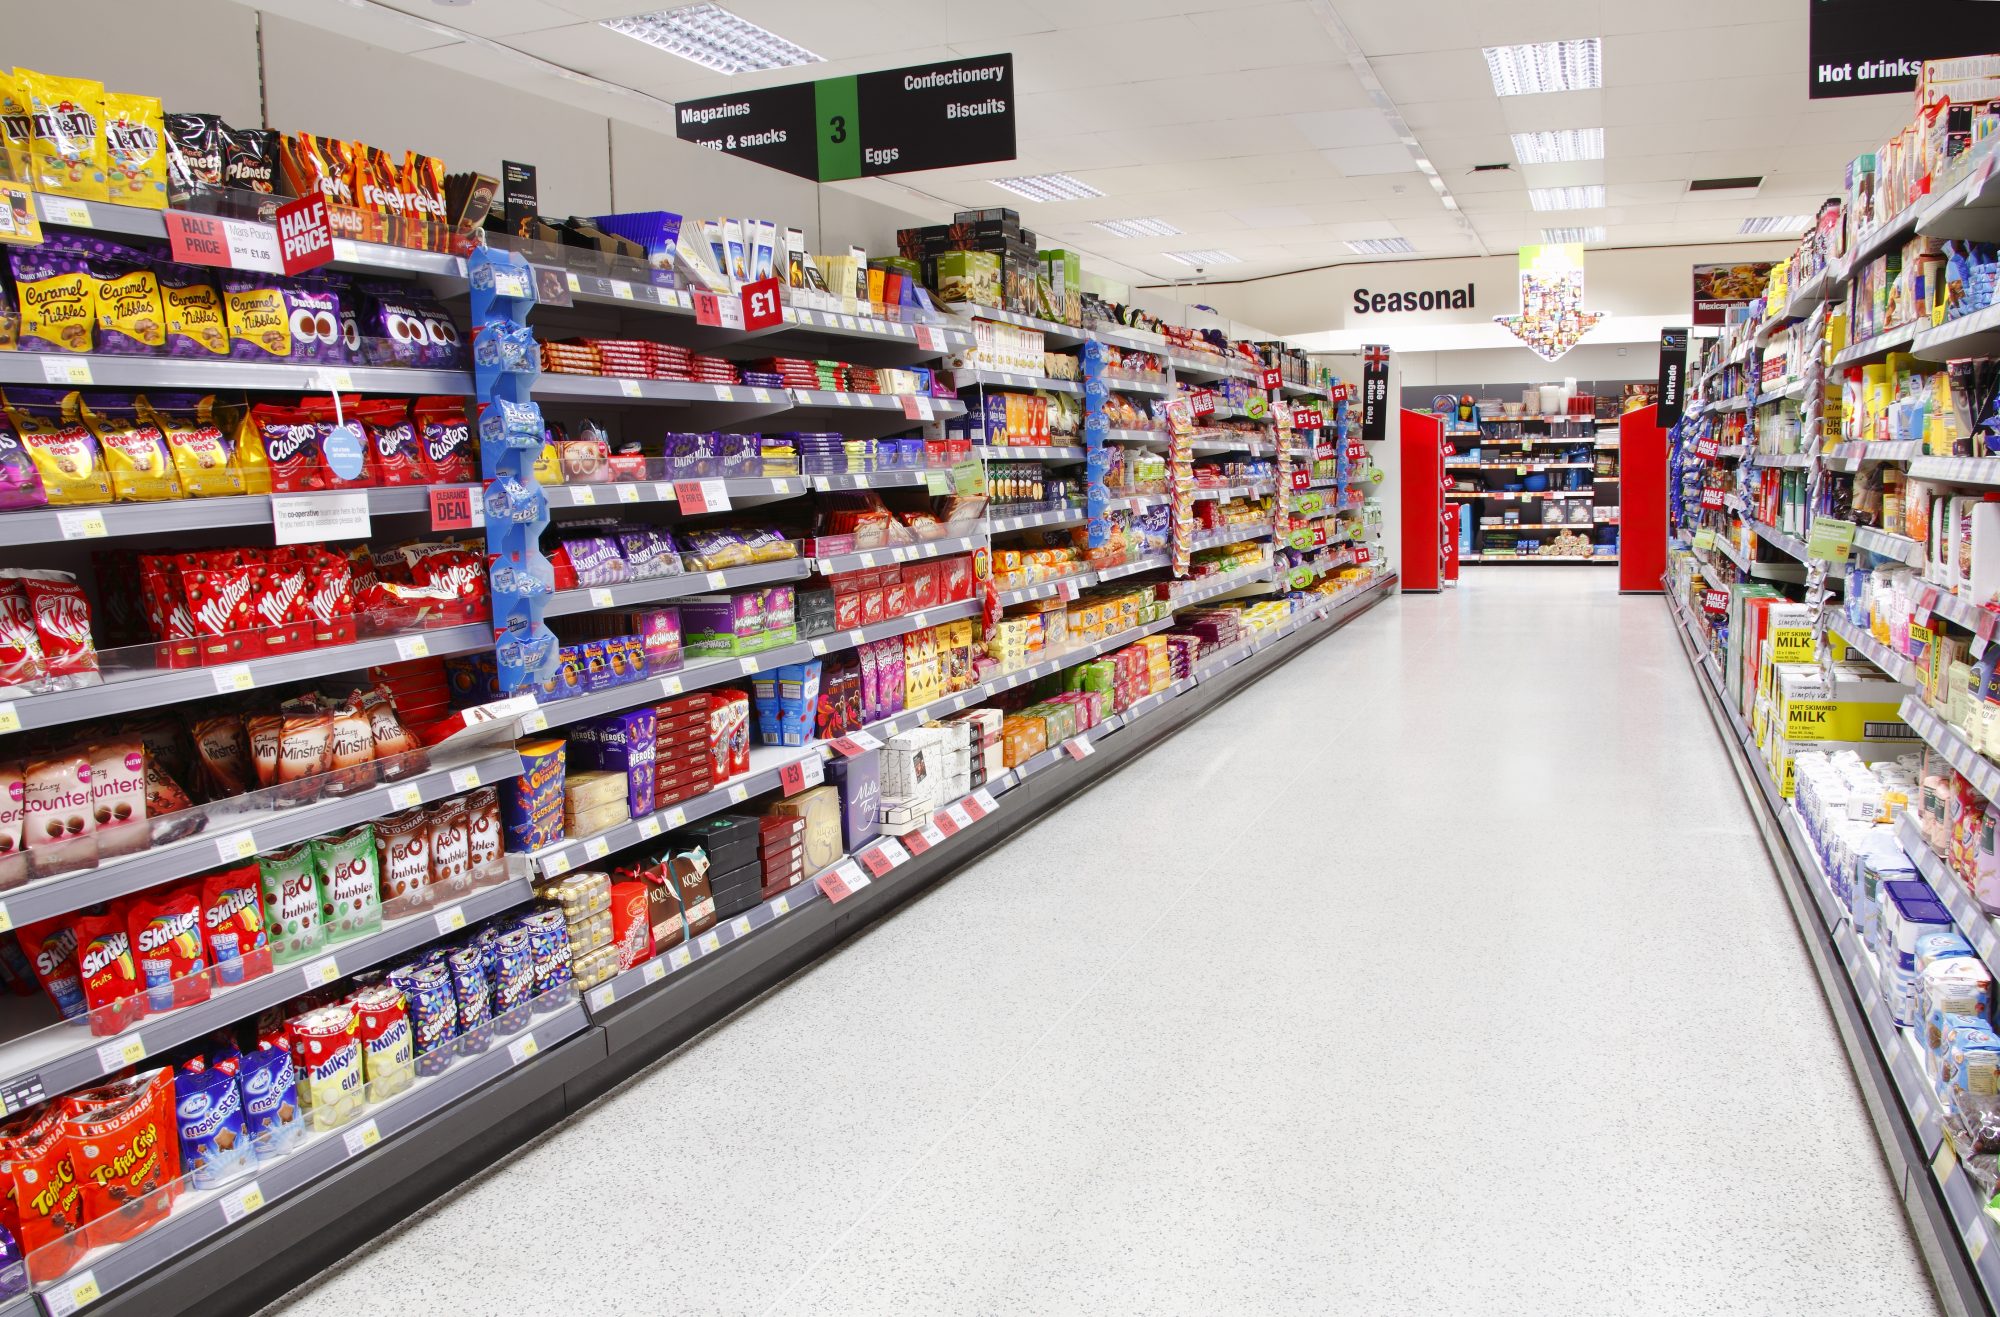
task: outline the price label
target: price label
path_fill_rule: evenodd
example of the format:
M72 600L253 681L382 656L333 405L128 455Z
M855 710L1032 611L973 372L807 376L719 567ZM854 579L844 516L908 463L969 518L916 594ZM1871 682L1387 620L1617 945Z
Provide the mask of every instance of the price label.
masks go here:
M607 587L595 587L590 590L590 600L592 608L598 610L611 609L614 605L614 598L613 591Z
M634 300L634 289L629 282L621 280L608 280L612 297L617 300Z
M720 945L720 938L718 933L712 930L700 936L697 940L697 945L702 954L711 954L717 951Z
M662 830L661 823L656 816L649 815L637 821L636 829L641 840L649 840L659 835Z
M628 483L622 483L615 486L618 501L622 503L637 503L641 501L641 494L636 485Z
M558 851L543 859L540 863L541 872L548 877L559 877L568 872L571 867L571 861L566 851Z
M748 800L749 794L748 787L741 783L731 786L728 790L728 797L732 803L741 804Z
M770 907L773 912L774 916L780 916L790 913L791 905L788 895L780 895L770 903Z
M1939 597L1939 591L1934 587L1927 587L1921 592L1913 620L1920 627L1929 627L1931 616Z
M809 642L809 648L814 656L824 656L828 651L826 643L823 639L814 639Z
M40 360L45 382L58 384L90 385L93 381L89 362L78 358L69 358L56 355L42 355Z
M750 918L746 915L735 918L729 926L734 938L741 938L746 936L753 930Z
M915 327L915 336L919 346L928 351L943 351L943 345L942 340L929 325L920 324Z
M834 738L830 743L835 750L847 758L854 758L870 750L880 749L881 743L876 737L865 731L858 730L850 734Z
M224 864L239 863L254 857L258 850L253 831L243 830L217 838L215 842L217 853Z
M370 1119L342 1133L347 1155L351 1158L379 1143L381 1136L376 1120Z
M322 987L331 984L340 977L336 956L327 956L310 963L304 968L304 977L308 988Z
M0 702L0 733L10 733L20 731L22 726L17 709L12 701Z
M668 965L665 960L655 959L645 963L642 972L642 981L649 985L657 982L664 978L668 971Z
M265 1200L260 1186L254 1181L248 1185L224 1195L221 1201L223 1214L227 1223L233 1224L264 1206Z
M857 859L876 877L881 877L890 871L896 865L882 845L878 845L861 852Z
M1282 368L1274 367L1263 367L1260 371L1260 377L1261 387L1267 391L1279 389L1283 384L1283 375Z
M617 381L621 395L630 398L639 398L643 396L643 391L638 380L632 378L620 377Z
M683 827L687 821L684 809L680 807L674 807L667 812L664 822L667 829L677 829Z
M691 963L694 954L689 947L685 945L673 947L668 956L668 962L674 970L682 969Z
M449 778L453 793L460 793L476 789L481 783L480 775L477 767L468 767L451 771Z
M593 861L602 859L610 853L610 846L608 840L600 836L591 838L585 842L584 849L586 860Z
M699 325L743 330L743 303L736 297L721 298L705 290L692 290L694 316Z
M663 696L671 697L680 695L684 689L679 677L666 677L661 680L661 689Z
M144 1059L147 1053L142 1037L137 1033L100 1045L96 1052L101 1069L108 1072L126 1065L135 1064Z
M437 913L434 918L438 933L442 935L455 932L465 927L466 921L462 906L454 905L448 909Z
M932 823L940 832L942 836L948 837L956 834L962 826L958 818L953 817L948 810L934 815Z
M1094 753L1094 748L1087 735L1080 735L1065 743L1065 751L1075 760L1080 761Z
M514 1065L521 1065L538 1054L539 1045L534 1035L530 1034L511 1042L508 1049L510 1057Z
M615 984L608 981L592 989L588 996L588 1001L593 1012L601 1012L613 1004L616 999Z
M951 805L945 812L945 817L947 817L961 829L968 827L974 821L962 802Z
M908 850L913 856L925 853L934 842L921 831L906 835L903 840Z
M779 281L774 277L745 284L740 295L742 327L747 330L759 330L782 322L782 308Z
M1190 392L1189 396L1191 412L1195 417L1211 416L1215 410L1215 398L1212 390L1198 389Z
M933 411L930 397L923 395L901 395L901 404L905 417L912 420L929 421L933 418Z
M394 640L400 660L407 661L430 656L426 638L422 636L399 636Z
M988 814L995 812L997 808L997 802L989 790L983 787L973 792L970 799L977 803Z
M596 502L595 490L591 486L585 485L570 486L571 501L574 506L594 506Z
M717 400L725 402L735 402L733 388L726 385L714 385Z
M824 781L824 762L816 755L811 755L784 765L779 772L784 796L790 796Z
M859 871L851 862L819 876L817 882L824 896L832 903L836 904L848 898L854 890L847 880L847 875L850 871L859 877Z
M532 734L541 732L546 730L549 724L546 714L542 710L538 709L522 716L521 725L525 734Z
M674 483L675 499L681 506L681 510L690 515L701 515L711 510L708 503L706 485L711 482L697 481L683 481Z
M66 1317L102 1297L102 1291L92 1271L86 1271L43 1293L53 1317Z
M63 540L102 538L108 534L102 510L94 510L58 512L57 517Z
M217 668L212 675L215 690L219 693L235 693L254 689L256 685L255 675L247 664L238 663Z

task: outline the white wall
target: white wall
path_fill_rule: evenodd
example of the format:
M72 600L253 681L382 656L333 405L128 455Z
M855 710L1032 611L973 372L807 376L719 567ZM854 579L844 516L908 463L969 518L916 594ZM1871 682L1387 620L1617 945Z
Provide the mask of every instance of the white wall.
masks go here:
M267 125L364 141L390 151L415 150L444 159L447 170L497 174L503 157L535 164L543 210L555 216L656 208L701 215L746 214L805 229L815 250L830 251L860 243L873 255L892 252L896 227L933 221L883 204L681 142L672 136L500 85L494 81L345 37L277 14L262 14L262 85L268 120L260 113L258 11L230 0L69 0L44 6L6 0L5 57L17 66L98 79L113 89L158 95L169 110L217 112L235 126Z
M1393 357L1401 366L1401 384L1411 387L1454 386L1477 387L1489 383L1556 382L1566 378L1589 380L1645 380L1657 377L1657 340L1648 344L1614 345L1582 344L1555 362L1547 362L1525 347L1435 352L1394 352Z

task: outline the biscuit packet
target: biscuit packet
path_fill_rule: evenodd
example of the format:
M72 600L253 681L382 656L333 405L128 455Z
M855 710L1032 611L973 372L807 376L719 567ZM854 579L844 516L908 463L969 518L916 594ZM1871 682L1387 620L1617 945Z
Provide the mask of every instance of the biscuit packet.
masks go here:
M229 350L229 335L222 300L208 272L200 266L160 262L152 267L158 283L164 322L166 353L171 356L206 359L227 357Z
M92 263L91 271L97 281L94 291L97 319L97 351L108 354L131 355L156 355L165 351L166 332L159 280L150 266L137 262L137 253L131 253L136 260L130 264L112 255Z
M106 92L101 100L106 170L106 191L111 202L161 210L166 206L167 178L164 117L160 100L151 96Z
M98 282L91 267L89 252L57 238L35 247L16 248L9 256L19 303L18 351L90 353L95 347L97 314L96 297Z
M140 414L131 395L95 394L81 409L83 419L99 444L117 501L156 501L183 497L182 488L162 428Z
M54 76L17 68L14 73L32 116L29 184L38 190L89 200L110 200L106 185L106 152L101 110L103 86L95 80Z
M158 429L167 448L180 491L188 497L225 496L246 493L245 479L236 463L233 442L228 432L215 419L215 399L211 396L163 393L137 397L135 404L139 416Z
M10 387L4 393L7 417L35 466L49 504L61 506L112 502L112 487L96 439L80 418L80 394L55 389Z

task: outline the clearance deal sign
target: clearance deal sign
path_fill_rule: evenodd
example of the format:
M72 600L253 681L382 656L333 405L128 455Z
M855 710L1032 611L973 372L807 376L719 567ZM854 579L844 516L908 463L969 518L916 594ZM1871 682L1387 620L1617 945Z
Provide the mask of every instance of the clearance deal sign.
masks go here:
M678 138L819 182L1015 159L1015 100L1011 54L1000 54L770 88L676 104Z

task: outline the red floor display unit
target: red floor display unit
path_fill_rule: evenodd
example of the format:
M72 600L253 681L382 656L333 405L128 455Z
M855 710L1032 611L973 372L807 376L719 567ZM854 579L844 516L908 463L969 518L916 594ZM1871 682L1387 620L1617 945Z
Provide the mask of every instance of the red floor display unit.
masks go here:
M1403 545L1402 587L1405 592L1436 592L1442 588L1447 534L1455 552L1456 527L1446 527L1444 491L1449 482L1444 465L1444 423L1434 414L1404 409L1400 417L1401 511Z
M1624 413L1620 420L1620 465L1622 480L1619 586L1621 593L1660 593L1666 568L1668 520L1666 489L1668 432L1659 425L1656 404Z

